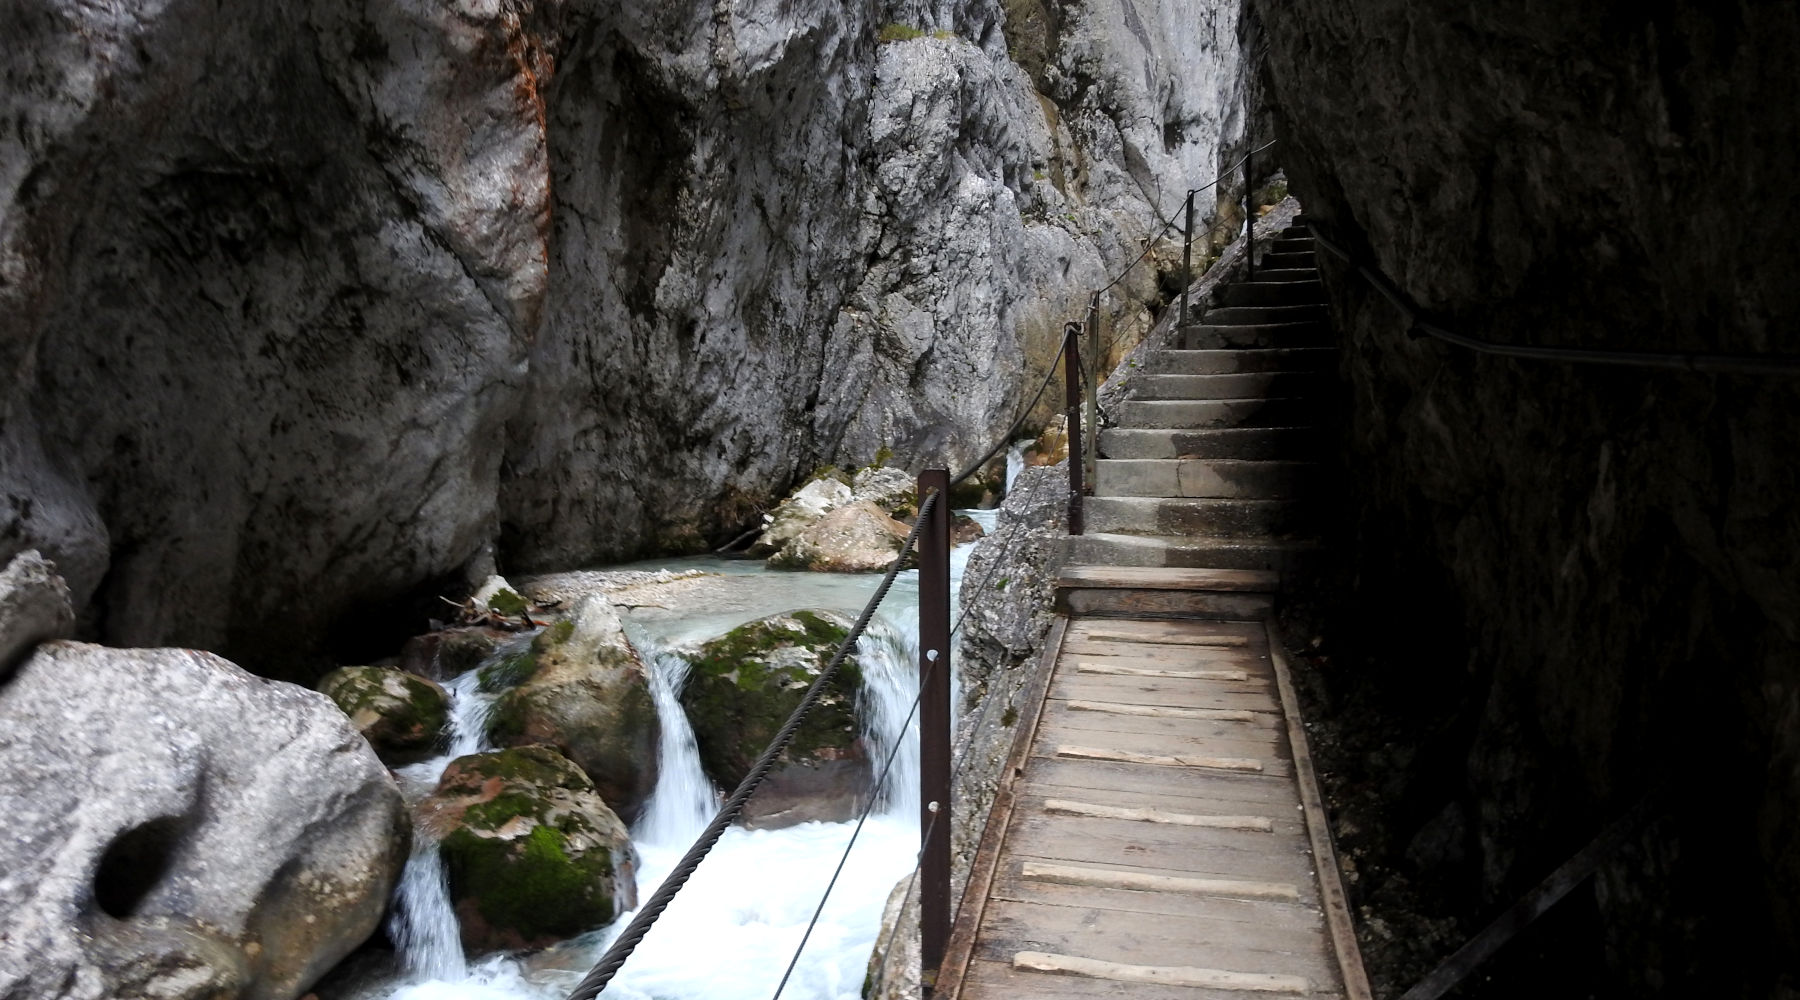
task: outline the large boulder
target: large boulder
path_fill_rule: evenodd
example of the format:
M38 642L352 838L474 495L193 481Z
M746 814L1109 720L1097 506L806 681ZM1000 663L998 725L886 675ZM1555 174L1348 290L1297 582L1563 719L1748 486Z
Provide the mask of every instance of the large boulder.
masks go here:
M703 768L714 782L729 790L738 786L847 636L851 622L831 611L799 610L751 622L683 654L692 665L680 699L693 727ZM855 816L871 790L870 766L854 710L862 684L861 666L854 654L847 657L742 815L742 823L751 828L776 828L813 820L840 821Z
M871 501L854 501L832 511L790 540L782 550L768 559L770 567L830 572L883 572L901 558L910 527L890 517Z
M160 1000L291 1000L375 931L406 856L407 828L400 793L380 760L327 697L300 687L259 678L212 654L182 649L117 649L57 640L41 646L0 690L0 939L0 996L46 998L154 997Z
M548 746L530 746L460 757L449 765L434 792L419 805L422 829L438 837L465 949L471 953L543 947L605 925L638 904L635 875L638 861L625 826L576 765Z
M27 550L16 555L0 574L0 683L4 681L13 664L31 651L38 643L71 635L74 624L74 615L67 586L52 564L35 550Z
M571 618L555 623L537 635L526 653L484 669L483 686L494 689L517 683L498 698L490 716L490 738L500 746L552 745L577 764L593 782L608 805L628 822L633 821L656 784L660 726L650 688L647 668L625 635L618 614L604 594L590 593L581 599Z
M395 767L415 763L435 755L443 747L450 706L448 695L442 687L431 680L396 669L371 666L345 666L323 677L317 688L340 707L385 763Z
M851 502L853 498L852 487L838 478L835 469L829 474L821 474L805 484L776 508L762 534L747 552L753 556L766 556L779 552L802 533L816 524L831 511Z

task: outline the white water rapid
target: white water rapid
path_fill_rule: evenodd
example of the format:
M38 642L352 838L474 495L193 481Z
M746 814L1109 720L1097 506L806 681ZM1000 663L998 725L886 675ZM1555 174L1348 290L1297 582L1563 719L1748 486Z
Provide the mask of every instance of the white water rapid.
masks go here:
M1026 466L1024 452L1031 442L1022 440L1014 443L1007 449L1005 477L1005 492L1010 493L1017 478Z
M856 824L814 822L778 830L729 829L607 989L605 997L630 1000L767 1000L780 980ZM790 1000L856 1000L887 894L913 867L918 845L918 726L907 718L917 691L917 582L911 572L901 575L858 650L865 683L858 712L876 772L899 741L891 773L782 995ZM721 796L702 773L694 737L677 699L688 664L665 647L720 633L735 624L793 608L824 605L855 615L872 590L876 578L773 572L742 562L684 560L677 563L741 578L762 606L739 609L726 624L719 615L623 617L630 637L652 672L652 692L662 725L658 784L631 834L640 857L638 898L647 900L715 812ZM398 950L398 967L323 994L330 1000L561 1000L635 914L628 913L606 928L537 953L464 960L436 846L422 836L397 892L388 930ZM445 684L453 700L450 753L397 772L410 802L429 792L453 757L488 749L483 734L493 696L480 692L473 669ZM972 546L952 551L952 593L956 592ZM992 511L968 512L991 530Z

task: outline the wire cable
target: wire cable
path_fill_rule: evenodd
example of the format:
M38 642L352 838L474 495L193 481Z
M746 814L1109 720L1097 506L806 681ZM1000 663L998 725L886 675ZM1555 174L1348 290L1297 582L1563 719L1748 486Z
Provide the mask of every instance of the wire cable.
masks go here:
M668 876L590 972L569 992L567 1000L593 1000L608 984L745 805L791 741L803 719L822 694L825 686L836 674L851 648L857 643L897 577L902 560L896 559L837 651L739 785ZM936 489L921 500L917 519L901 550L914 546L933 506L944 498Z
M1012 436L1024 423L1050 383L1055 373L1057 364L1061 361L1067 348L1067 338L1064 338L1062 346L1046 371L1042 381L1032 399L1022 410L1017 418L1000 438L997 443L960 474L951 479L950 487L959 485L980 470L1012 440Z

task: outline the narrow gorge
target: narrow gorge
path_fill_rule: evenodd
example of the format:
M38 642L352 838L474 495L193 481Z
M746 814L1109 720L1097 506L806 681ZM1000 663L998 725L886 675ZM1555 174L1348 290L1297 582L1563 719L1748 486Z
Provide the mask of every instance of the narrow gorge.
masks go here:
M840 999L916 990L906 885L917 847L918 574L902 552L925 468L975 473L956 493L957 739L955 882L960 892L1052 625L1071 536L1064 324L1082 324L1081 372L1101 386L1081 434L1120 426L1153 357L1271 255L1316 239L1319 312L1336 367L1321 372L1307 509L1320 527L1280 569L1272 621L1290 652L1372 996L1397 999L1591 844L1611 846L1567 891L1444 996L1800 998L1800 358L1794 167L1800 167L1795 5L1401 0L302 0L9 0L0 6L0 916L0 1000L561 998L659 882L840 642L883 571L900 561L895 596L766 789L720 843L736 876L713 875L615 992L633 997L767 996L818 899L809 884L865 812L870 827L784 996Z

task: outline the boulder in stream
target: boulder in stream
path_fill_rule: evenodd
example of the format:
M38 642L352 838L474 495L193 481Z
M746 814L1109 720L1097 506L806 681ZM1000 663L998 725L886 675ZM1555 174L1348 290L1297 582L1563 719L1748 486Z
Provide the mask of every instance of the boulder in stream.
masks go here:
M789 541L783 549L768 560L770 567L829 572L877 572L886 570L902 557L904 544L910 532L909 526L890 517L871 501L855 501L829 513Z
M578 767L551 747L538 745L464 756L450 763L433 793L419 805L422 827L438 837L465 949L472 954L543 947L602 926L637 905L636 878L637 858L625 826Z
M342 709L352 724L391 768L416 763L437 754L443 747L450 700L444 689L432 680L397 669L372 666L344 666L323 677L317 688Z
M727 790L737 787L847 636L851 621L835 613L821 610L799 610L750 622L683 654L692 665L680 699L693 727L703 768L712 780ZM871 791L871 771L855 711L862 683L861 665L854 653L847 658L801 726L787 750L742 812L742 822L750 828L778 828L812 820L840 821L854 817Z
M533 639L527 651L484 668L483 686L491 690L513 686L498 698L490 715L489 735L500 746L554 745L590 778L608 805L628 822L634 821L656 782L660 725L650 691L648 669L625 635L618 614L604 594L589 593L579 601L571 618L552 623Z
M65 641L43 643L0 692L0 997L287 1000L300 994L376 930L406 855L407 827L400 792L381 761L329 699L305 688L252 675L215 655L184 649L117 649Z

